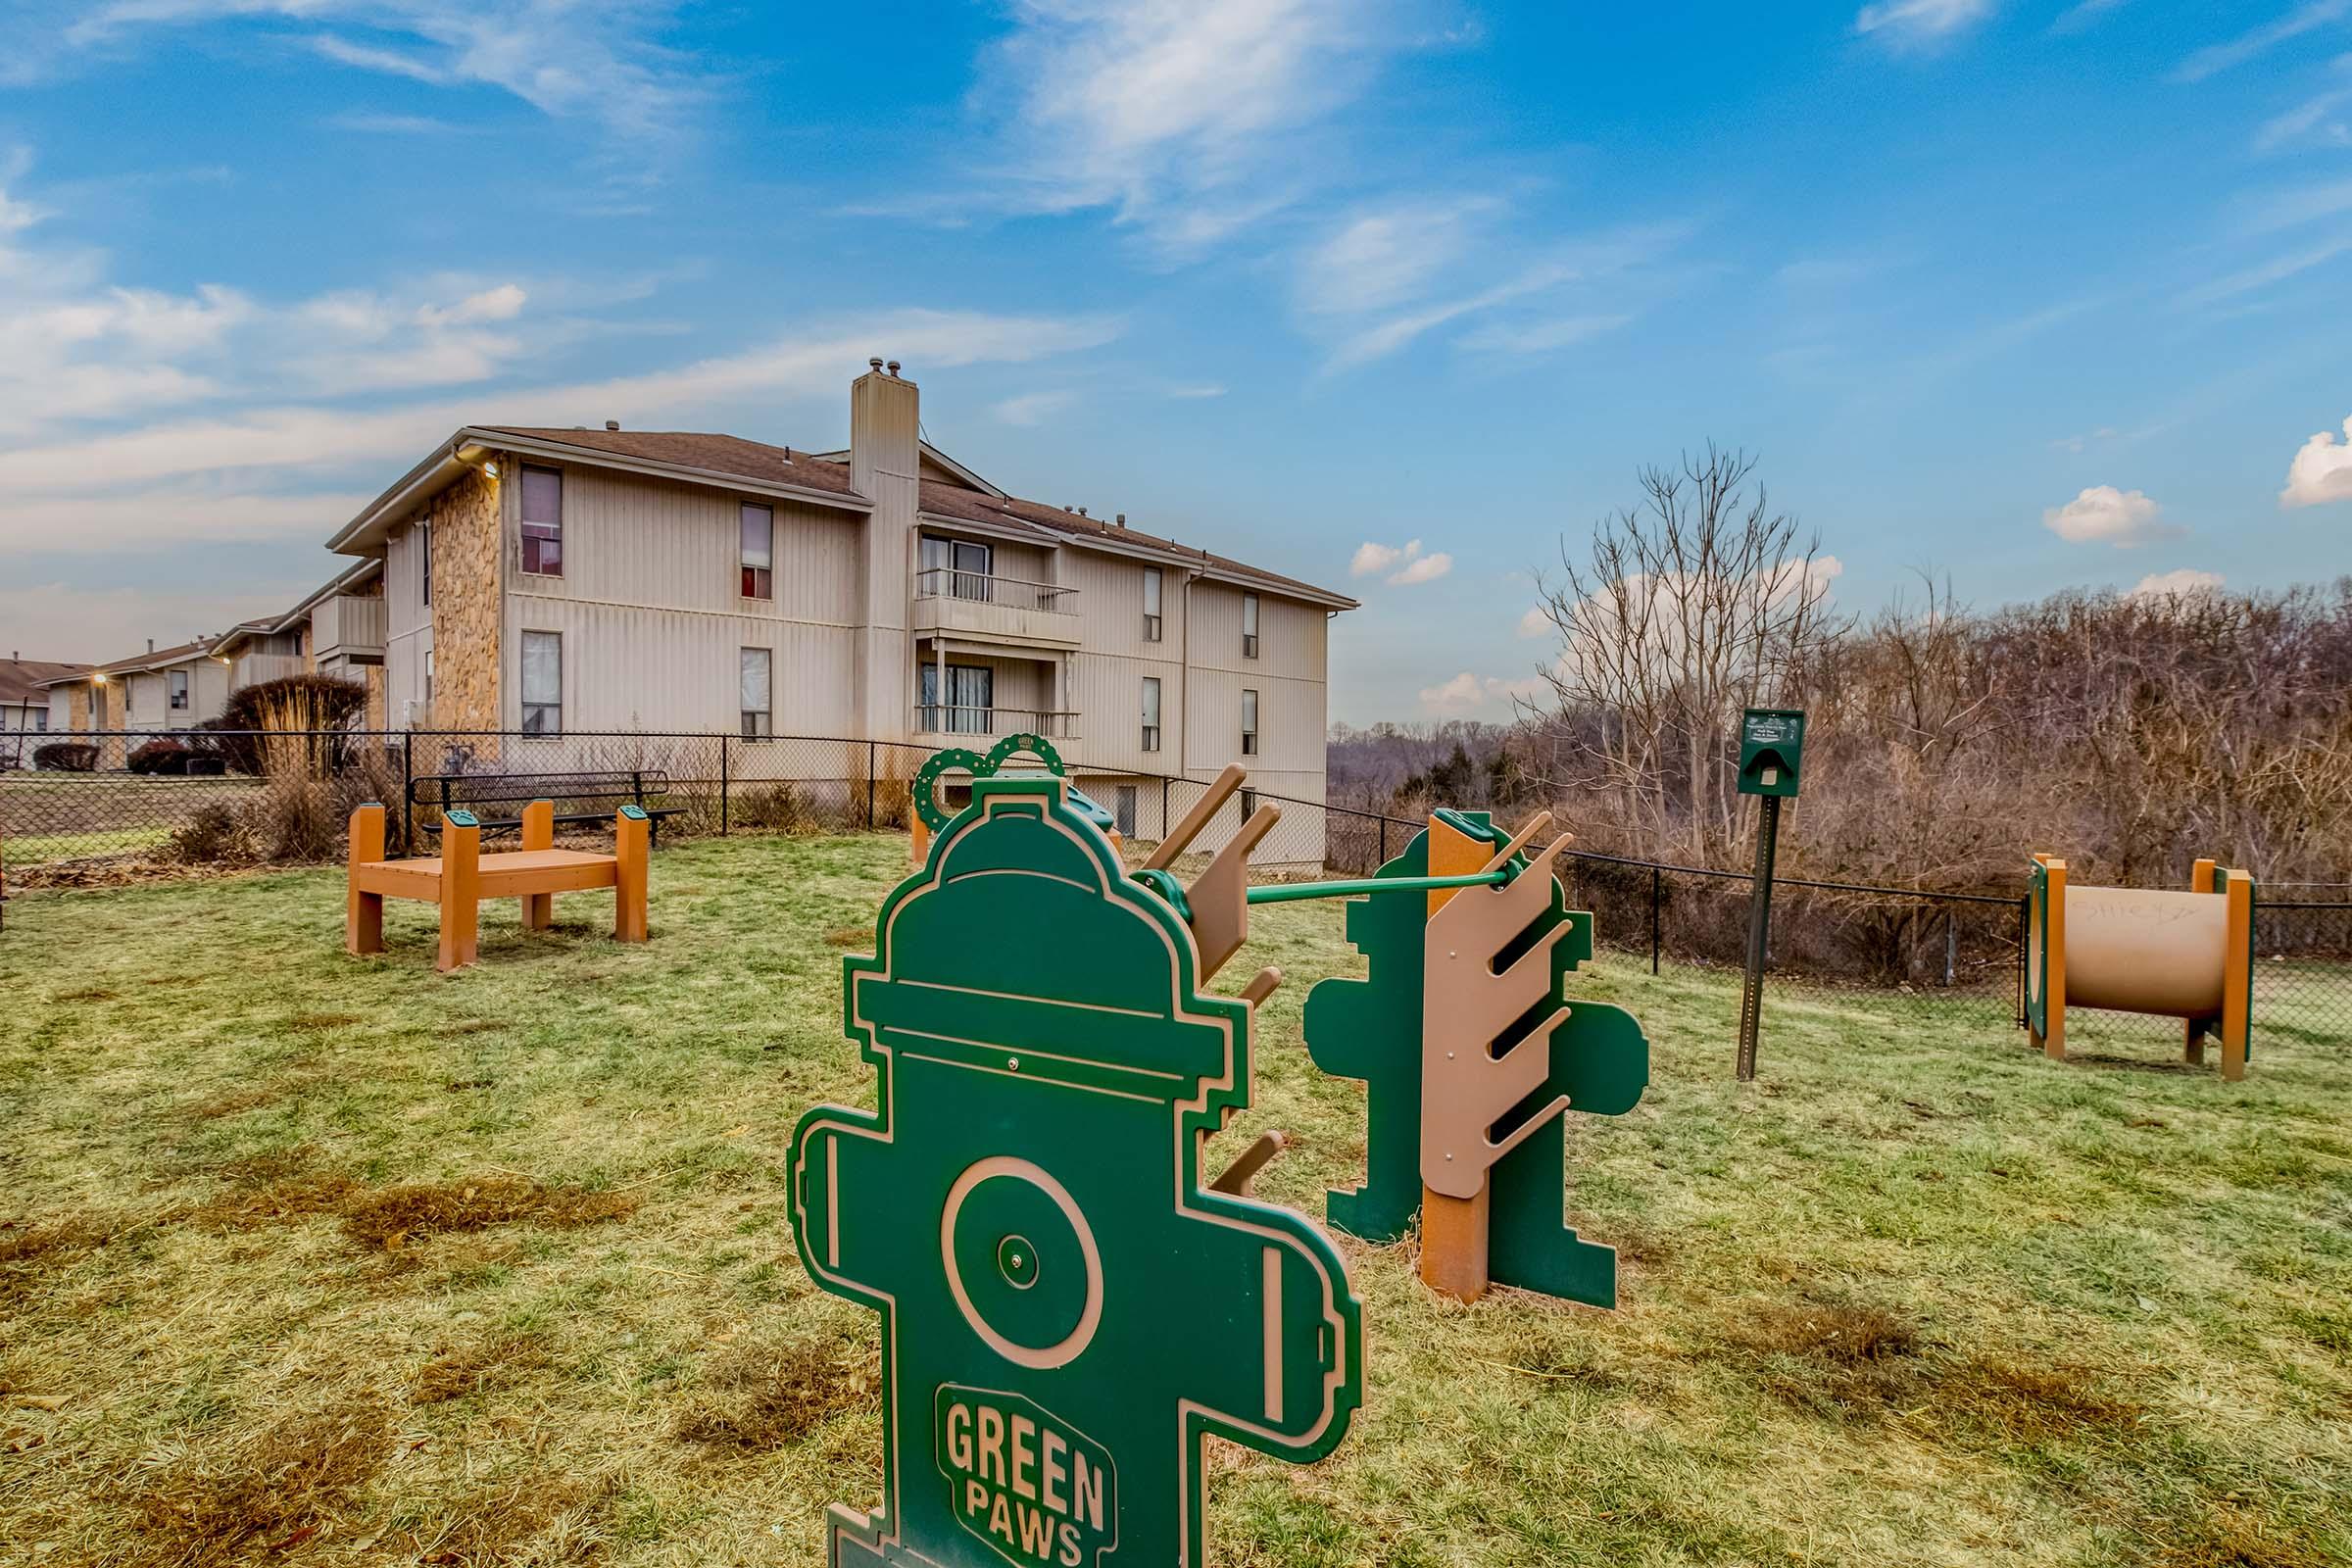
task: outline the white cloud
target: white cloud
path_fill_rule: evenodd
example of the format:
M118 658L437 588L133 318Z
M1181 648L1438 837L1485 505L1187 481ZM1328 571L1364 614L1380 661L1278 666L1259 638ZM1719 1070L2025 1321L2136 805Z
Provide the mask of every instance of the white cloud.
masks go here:
M2182 528L2160 521L2161 505L2138 490L2124 492L2111 485L2084 488L2071 503L2044 511L2044 525L2067 541L2081 543L2106 543L2125 549L2182 534Z
M1989 17L1994 8L1993 0L1879 0L1862 8L1853 22L1857 34L1885 34L1886 41L1898 47L1921 47L1939 42Z
M1399 547L1369 541L1360 544L1350 560L1350 575L1359 576L1387 573L1386 581L1392 585L1408 586L1437 580L1449 572L1453 564L1450 555L1441 552L1424 555L1422 541L1416 537Z
M2352 0L2310 0L2279 19L2222 43L2198 51L2183 61L2174 74L2177 80L2197 82L2251 60L2277 46L2352 13Z
M1550 689L1548 681L1541 674L1515 679L1492 676L1482 677L1465 669L1437 686L1421 689L1417 696L1425 710L1456 715L1483 708L1508 710L1520 702L1533 700Z
M1301 255L1297 288L1302 307L1316 313L1356 313L1389 308L1412 296L1459 258L1470 244L1476 220L1500 206L1494 199L1485 197L1437 202L1403 202L1355 212L1344 218L1339 228Z
M1551 636L1556 628L1544 607L1533 607L1525 612L1517 624L1516 635L1523 639L1540 639Z
M1418 694L1420 702L1427 708L1440 710L1456 710L1477 706L1485 700L1485 689L1479 677L1470 671L1464 670L1437 686L1423 689Z
M2051 441L2048 445L2054 450L2061 450L2074 454L2081 454L2091 446L2114 438L2119 433L2113 426L2101 426L2085 434L2077 434Z
M2352 101L2352 84L2328 88L2265 122L2255 134L2254 151L2265 153L2306 141L2336 147L2352 146L2352 123L2336 112ZM2338 76L2352 76L2352 53L2338 56L2332 64Z
M692 60L661 41L675 7L661 0L585 7L538 0L116 0L63 31L67 50L118 46L142 30L262 19L281 24L319 55L353 68L439 86L484 85L510 93L551 117L596 121L642 152L646 138L672 135L705 93ZM326 29L335 24L363 30L373 42Z
M1512 355L1532 355L1555 352L1627 325L1635 318L1627 314L1563 316L1524 322L1493 322L1462 335L1456 345L1468 352Z
M1195 253L1290 205L1314 183L1304 138L1365 89L1381 57L1409 45L1386 5L1367 6L1344 0L1014 0L1015 30L989 56L979 102L1013 106L999 154L1006 167L985 194L990 203L1031 213L1109 208L1173 253Z
M1169 389L1167 396L1180 400L1203 400L1224 397L1227 393L1227 387L1220 383L1196 383L1176 386Z
M2094 25L2106 15L2120 8L2128 0L2082 0L2061 14L2053 23L2050 29L2053 34L2065 34L2085 30Z
M291 541L317 547L371 498L358 491L254 495L185 485L172 488L92 496L24 498L0 508L0 557L38 554L111 553L137 547L198 542Z
M1435 581L1448 574L1452 565L1452 558L1448 553L1437 552L1413 560L1386 579L1392 585L1414 585Z
M1064 408L1072 401L1072 394L1066 391L1044 391L1017 396L995 404L991 412L1003 423L1019 426L1035 426Z
M2293 457L2279 502L2282 507L2297 508L2352 499L2352 416L2343 423L2345 440L2339 444L2332 431L2323 430L2312 435Z
M2181 568L2171 571L2144 575L2127 596L2133 599L2175 600L2216 593L2225 586L2225 578L2219 573L2193 568Z
M275 583L259 583L229 593L175 587L161 589L126 587L89 589L63 581L0 585L0 625L7 626L10 646L32 658L93 662L125 657L154 636L159 645L220 631L242 619L282 611L328 577L337 563L320 551L313 578L290 575Z
M2352 236L2335 238L2239 270L2183 292L2178 299L2181 307L2194 308L2223 302L2278 283L2328 263L2352 250Z

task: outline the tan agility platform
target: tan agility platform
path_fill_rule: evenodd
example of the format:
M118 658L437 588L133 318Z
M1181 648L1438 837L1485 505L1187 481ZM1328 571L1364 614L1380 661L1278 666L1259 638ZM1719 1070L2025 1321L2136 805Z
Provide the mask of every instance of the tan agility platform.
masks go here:
M522 813L520 850L482 855L479 824L470 812L453 811L444 816L442 856L396 860L386 859L386 810L375 802L361 806L351 817L347 886L347 950L356 956L382 953L382 900L401 897L440 906L438 969L447 972L472 963L476 959L480 900L519 897L525 930L545 929L552 921L554 894L611 887L615 891L615 939L634 943L648 940L648 873L650 819L639 807L623 806L614 818L615 852L608 855L555 849L553 803L533 801Z
M2031 864L2027 965L2029 1026L2034 1043L2055 1060L2066 1055L2066 1012L2071 1005L2182 1018L2185 1061L2202 1063L2206 1033L2220 1037L2224 1079L2242 1080L2249 1055L2254 879L2246 871L2221 868L2213 859L2196 860L2187 891L2071 885L2065 859L2036 853Z

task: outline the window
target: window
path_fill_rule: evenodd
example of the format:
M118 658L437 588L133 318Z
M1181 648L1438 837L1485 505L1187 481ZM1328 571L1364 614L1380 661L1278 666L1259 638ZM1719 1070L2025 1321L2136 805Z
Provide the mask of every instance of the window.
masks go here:
M745 504L740 508L740 593L743 598L772 600L772 565L773 520L772 509L767 506Z
M525 466L522 470L521 529L522 539L521 570L528 574L563 575L563 473L558 469Z
M1158 752L1161 740L1160 680L1156 677L1144 677L1142 684L1142 750L1146 752Z
M951 597L979 601L993 600L993 547L982 543L926 536L920 540L918 597Z
M1162 637L1162 573L1159 567L1146 567L1144 573L1144 640L1157 643Z
M429 720L430 707L434 693L434 651L428 646L424 651L423 697L426 707Z
M1243 625L1242 650L1244 658L1254 659L1258 656L1259 638L1259 600L1256 594L1244 594L1243 599Z
M429 520L418 524L419 547L421 557L420 579L421 604L428 607L432 604L432 528Z
M522 733L534 736L553 736L562 734L563 683L563 644L561 633L524 630L521 637L521 670Z
M169 688L169 707L173 710L186 710L189 706L189 671L182 669L174 669L168 672Z
M1239 791L1239 808L1242 818L1245 823L1255 814L1258 804L1258 793L1255 789L1245 787Z
M131 716L134 681L127 674L120 685L122 692L122 717L126 721Z
M46 733L48 729L49 713L46 708L41 708L33 710L31 715L33 728L36 733Z
M1124 839L1132 841L1137 833L1139 791L1136 785L1120 785L1116 787L1114 812L1114 826Z
M740 649L739 682L742 734L747 739L772 738L772 652L769 648L747 648Z
M948 688L943 699L938 683L940 668L935 662L921 665L922 728L927 732L985 734L993 733L993 669L987 666L947 665Z
M1242 756L1255 756L1258 752L1259 694L1256 690L1244 689L1241 694L1242 704Z

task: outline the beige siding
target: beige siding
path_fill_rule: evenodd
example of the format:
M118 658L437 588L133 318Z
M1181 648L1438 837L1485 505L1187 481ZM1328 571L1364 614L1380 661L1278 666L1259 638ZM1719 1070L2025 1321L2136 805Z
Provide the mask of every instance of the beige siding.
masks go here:
M854 638L847 628L728 614L693 613L592 603L531 593L515 593L510 599L505 650L504 725L518 730L521 717L520 636L525 630L558 632L564 640L564 727L568 730L738 731L740 650L748 646L771 649L775 733L833 737L851 734L856 727L851 703Z
M393 728L407 727L413 710L417 726L428 723L423 711L424 654L431 646L430 615L422 597L422 555L418 531L412 525L393 528L386 541L384 583L386 627L385 657L385 722Z

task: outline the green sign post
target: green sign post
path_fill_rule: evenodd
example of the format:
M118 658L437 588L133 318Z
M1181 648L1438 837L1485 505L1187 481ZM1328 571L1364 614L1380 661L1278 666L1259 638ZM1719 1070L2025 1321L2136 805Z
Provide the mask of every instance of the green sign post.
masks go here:
M1360 1309L1331 1240L1305 1216L1202 1179L1202 1144L1250 1095L1251 1002L1202 994L1196 944L1181 913L1160 893L1126 876L1104 834L1053 776L977 776L971 807L944 826L921 869L892 893L877 918L875 956L845 959L845 1029L876 1071L877 1110L817 1106L798 1126L791 1171L795 1237L804 1263L820 1287L880 1313L884 1374L883 1499L872 1513L836 1504L829 1519L829 1563L942 1568L1083 1568L1203 1563L1203 1439L1211 1434L1299 1463L1323 1456L1344 1438L1361 1396Z
M1770 909L1781 801L1798 796L1805 718L1801 710L1774 709L1746 709L1741 721L1738 792L1760 797L1746 960L1741 1000L1737 1064L1737 1080L1749 1083L1755 1077L1764 973L1769 952Z

